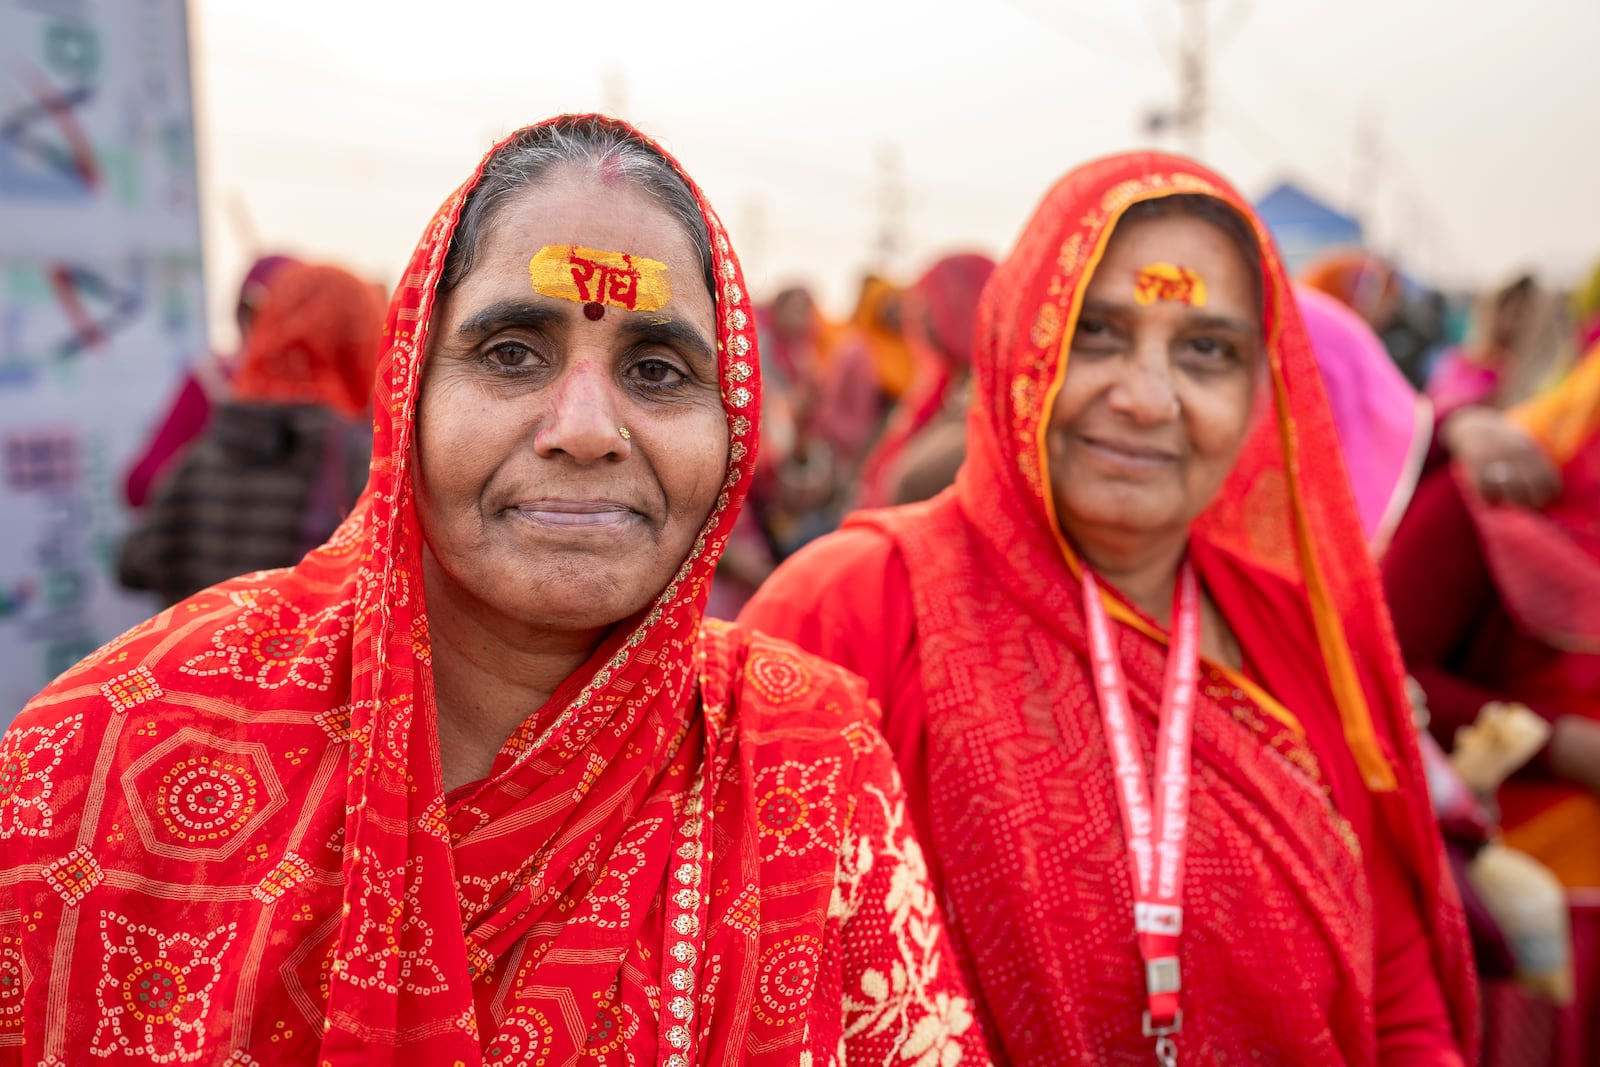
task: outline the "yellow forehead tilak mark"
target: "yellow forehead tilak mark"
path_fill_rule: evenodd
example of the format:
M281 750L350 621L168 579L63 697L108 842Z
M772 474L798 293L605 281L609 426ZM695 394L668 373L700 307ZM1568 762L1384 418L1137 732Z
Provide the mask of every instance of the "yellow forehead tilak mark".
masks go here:
M1207 294L1204 280L1192 269L1168 263L1151 263L1140 269L1135 277L1134 298L1138 304L1148 306L1157 301L1175 302L1201 308L1206 304Z
M658 260L578 246L544 246L530 259L529 272L533 290L542 295L587 304L609 305L632 311L658 311L668 303L671 295L667 266Z

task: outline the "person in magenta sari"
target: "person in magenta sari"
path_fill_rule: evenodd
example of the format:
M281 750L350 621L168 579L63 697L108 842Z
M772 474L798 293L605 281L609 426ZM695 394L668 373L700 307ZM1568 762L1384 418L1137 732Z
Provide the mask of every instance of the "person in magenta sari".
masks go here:
M1392 533L1416 487L1433 433L1432 406L1415 392L1395 366L1379 338L1362 318L1341 302L1314 288L1297 286L1294 294L1317 358L1361 520L1369 541L1380 551Z

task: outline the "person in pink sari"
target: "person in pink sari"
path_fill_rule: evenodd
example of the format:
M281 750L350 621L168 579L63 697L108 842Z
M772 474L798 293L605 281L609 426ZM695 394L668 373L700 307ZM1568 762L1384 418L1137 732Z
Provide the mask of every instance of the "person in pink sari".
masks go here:
M1304 285L1297 285L1294 294L1315 351L1362 524L1369 541L1379 552L1401 518L1416 486L1433 436L1432 405L1412 389L1390 358L1380 339L1358 314L1332 296Z
M1524 275L1480 298L1475 308L1473 325L1467 341L1444 355L1428 380L1426 391L1441 419L1461 408L1477 406L1505 409L1532 397L1556 361L1561 343L1553 303L1532 275Z

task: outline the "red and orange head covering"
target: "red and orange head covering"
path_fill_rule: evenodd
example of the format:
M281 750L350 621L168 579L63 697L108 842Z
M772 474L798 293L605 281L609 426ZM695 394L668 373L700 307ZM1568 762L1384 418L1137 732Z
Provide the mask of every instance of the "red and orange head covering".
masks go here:
M1401 281L1393 266L1378 256L1357 249L1343 249L1328 253L1311 263L1301 275L1302 284L1331 296L1359 314L1375 329L1383 329L1398 309L1402 294Z
M997 264L988 256L974 253L948 255L936 261L904 296L902 312L905 338L921 358L930 358L951 369L963 370L971 365L979 297Z
M233 394L238 400L322 405L353 419L369 410L383 327L383 299L375 287L338 267L290 263L276 272L266 284L266 294L256 313L233 384Z

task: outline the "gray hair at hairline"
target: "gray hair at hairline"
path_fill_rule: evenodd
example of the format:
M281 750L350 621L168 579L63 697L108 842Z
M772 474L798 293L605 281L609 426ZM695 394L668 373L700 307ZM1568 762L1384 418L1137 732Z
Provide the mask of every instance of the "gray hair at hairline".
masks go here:
M549 180L555 172L571 166L609 181L617 177L650 194L680 222L698 253L707 290L715 300L716 294L709 231L698 204L686 181L659 151L633 135L594 117L567 117L521 131L493 154L463 207L446 259L438 289L448 293L470 273L483 235L500 211L517 197Z

